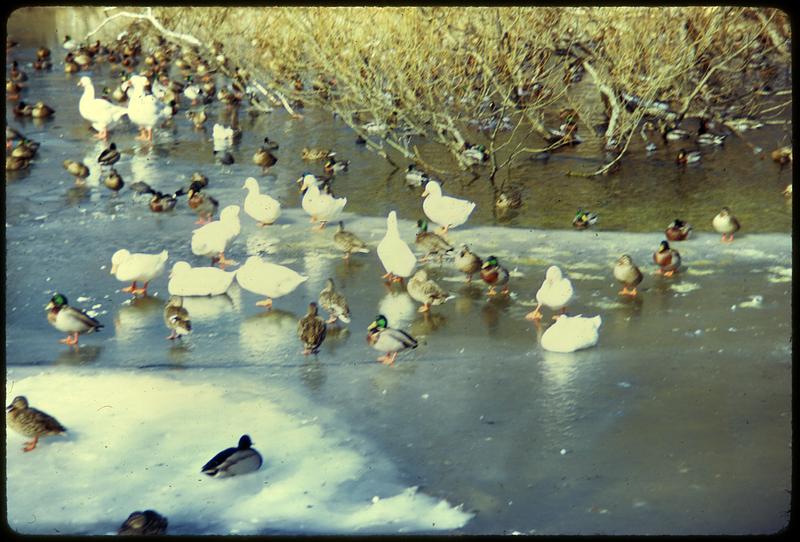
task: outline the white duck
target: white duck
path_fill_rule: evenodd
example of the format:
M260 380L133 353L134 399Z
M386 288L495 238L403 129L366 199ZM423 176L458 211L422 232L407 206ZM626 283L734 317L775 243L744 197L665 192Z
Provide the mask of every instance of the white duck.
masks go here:
M335 198L331 195L320 192L318 185L318 180L312 175L305 175L302 184L301 189L305 191L302 201L302 207L311 217L311 222L319 221L318 229L323 229L327 222L337 220L347 202L347 198Z
M271 225L278 219L281 214L281 205L278 201L266 194L261 194L257 180L253 176L246 179L243 189L248 189L248 194L245 199L243 206L245 213L257 221L259 226Z
M592 318L584 317L580 315L572 317L565 315L560 315L557 321L544 332L540 341L542 348L549 351L566 353L591 347L597 344L599 337L598 331L602 321L599 315Z
M225 127L217 123L214 125L212 133L213 147L215 151L221 151L230 147L233 143L234 132L232 127Z
M239 235L241 227L239 217L240 208L236 204L224 208L220 214L220 219L209 223L193 231L191 243L191 249L194 254L200 256L207 256L212 258L212 263L219 263L222 269L227 265L234 265L238 262L224 258L224 252L230 243Z
M147 295L147 288L150 281L163 274L168 256L168 251L164 250L158 254L132 253L125 249L120 249L113 254L111 272L121 282L132 282L131 286L122 289L121 291L130 293ZM136 288L136 282L144 282L144 287Z
M537 321L542 318L541 310L542 304L554 311L561 310L562 314L566 311L566 306L572 298L574 293L573 287L569 279L563 276L562 271L556 266L550 266L547 270L546 277L536 295L537 305L534 311L529 313L524 317L527 319Z
M431 180L426 184L426 188L422 195L425 199L423 203L423 210L428 218L441 226L446 234L450 227L456 227L466 222L476 205L475 203L469 201L442 195L441 187L437 181Z
M127 80L123 85L123 90L132 89L129 93L129 100L128 115L130 120L139 126L140 132L136 139L152 141L153 135L153 129L161 120L165 120L171 116L171 109L160 104L156 97L151 94L146 93L145 88L148 81L144 76L134 75Z
M99 132L95 137L99 139L107 139L109 129L124 116L128 113L127 108L121 107L113 104L106 100L95 97L95 92L93 84L91 80L88 76L82 76L77 85L83 87L84 91L79 102L79 112L82 117L91 123L93 128Z
M242 288L257 294L266 296L265 300L257 302L256 305L271 308L273 303L272 298L281 297L290 293L309 278L302 275L287 267L265 261L257 256L250 256L242 267L236 271L236 280Z
M387 273L382 278L397 282L403 283L404 278L410 277L417 263L416 257L406 242L402 240L399 233L396 211L391 211L387 218L387 230L385 235L377 247L377 254Z
M188 262L180 261L174 264L170 273L170 278L168 284L168 291L170 295L185 296L214 296L226 293L231 285L235 277L235 273L226 271L213 267L192 267Z

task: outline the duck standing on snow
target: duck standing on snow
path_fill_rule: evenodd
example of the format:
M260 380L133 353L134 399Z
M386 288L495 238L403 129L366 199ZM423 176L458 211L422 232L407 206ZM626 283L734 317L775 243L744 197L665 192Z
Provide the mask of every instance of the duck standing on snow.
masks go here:
M715 230L722 235L721 241L726 243L733 242L735 233L741 228L740 224L737 218L733 215L728 207L723 207L721 211L714 217L712 224Z
M338 319L345 323L350 323L350 310L345 296L341 293L336 291L333 279L328 278L324 289L320 293L318 301L319 305L329 313L329 317L325 324L333 324Z
M470 250L466 244L461 244L461 250L455 255L455 266L460 272L465 273L467 277L466 282L471 283L473 274L480 271L483 263L482 259Z
M118 530L117 534L122 536L127 535L139 536L148 535L163 535L167 533L168 522L167 518L152 510L145 510L144 512L136 511L130 514L128 518L123 523Z
M140 140L152 141L153 137L153 129L161 121L171 117L171 109L160 104L157 98L151 94L145 92L145 87L148 82L147 78L135 74L122 84L124 89L132 88L132 92L129 95L128 115L130 120L139 126L140 133L136 138Z
M665 235L669 241L682 241L687 239L690 235L692 231L692 226L679 219L675 219L667 228L665 231Z
M429 312L432 305L440 305L455 297L444 290L434 281L428 278L427 272L420 268L408 282L407 290L409 295L415 300L423 304L418 310L418 312L425 313Z
M112 104L106 100L95 98L95 91L91 79L87 76L82 76L77 85L83 87L84 91L79 102L79 112L81 116L92 124L92 127L99 133L94 137L105 140L108 136L108 130L112 127L124 116L128 113L128 109Z
M424 191L422 195L425 199L423 203L423 210L428 218L442 227L444 235L452 227L456 227L465 223L476 206L476 203L443 195L439 183L432 180L427 183Z
M347 202L347 198L334 198L332 195L323 193L319 190L318 182L314 176L307 175L304 176L301 189L305 191L301 204L303 208L311 217L311 222L319 221L319 226L315 229L322 230L328 222L337 219Z
M261 194L257 180L253 177L248 177L242 188L248 190L248 194L245 199L243 206L245 213L257 221L258 226L262 227L273 224L281 216L281 206L278 201L266 194Z
M240 206L233 205L225 207L220 214L220 219L209 223L195 230L192 235L191 246L194 255L212 257L212 264L218 263L223 270L226 265L235 265L237 262L225 258L224 253L231 242L239 235L241 228L239 217Z
M23 450L29 452L36 448L39 438L47 436L56 435L65 433L67 430L52 416L29 406L27 399L23 396L17 396L7 408L7 424L10 428L27 437L32 437L33 440L25 443Z
M172 295L165 306L163 315L166 326L171 330L171 334L166 338L170 340L180 339L182 335L190 334L192 329L190 317L188 311L183 306L183 301L181 297Z
M164 250L158 254L132 253L125 249L120 249L113 254L111 272L118 280L124 282L132 282L132 285L122 289L121 291L137 294L147 295L147 288L150 281L163 274L168 256L168 251ZM140 288L135 287L137 282L144 282L144 286Z
M602 320L599 315L591 318L580 316L571 317L564 314L559 316L556 322L545 331L541 338L540 343L543 349L553 352L568 353L591 347L597 344L599 337L599 330Z
M540 310L543 304L553 311L561 310L561 314L565 313L567 305L572 298L574 293L573 287L568 278L564 277L559 267L555 266L550 266L546 272L546 277L536 295L537 305L534 311L527 314L524 318L538 322L543 317ZM556 319L557 315L552 318Z
M378 256L386 272L382 277L388 281L403 283L404 279L410 276L417 262L416 258L406 242L401 239L399 231L396 212L391 210L387 218L387 230L385 235L377 247Z
M60 293L56 293L45 308L48 312L47 318L49 323L58 330L69 334L66 338L59 341L65 344L72 345L78 345L78 335L84 333L89 333L101 330L104 326L95 319L91 317L82 310L69 306L66 297Z
M350 254L354 252L364 253L368 253L369 251L365 242L359 238L353 233L345 230L343 222L340 221L336 232L333 237L334 243L337 247L345 253L344 259L349 260Z
M492 296L496 295L495 287L499 286L503 286L501 293L505 295L509 295L509 289L508 285L510 274L507 269L499 264L496 256L491 256L482 264L480 274L482 279L485 283L489 284L490 288L487 295Z
M367 342L373 349L386 353L377 360L386 365L393 364L399 352L416 348L419 344L412 336L401 330L388 327L388 322L385 316L379 315L368 327Z
M633 263L632 259L629 255L625 254L618 259L614 267L613 272L615 279L623 284L623 289L618 293L621 295L627 295L633 297L637 295L636 287L643 281L643 275L638 267Z
M656 274L662 274L666 277L670 277L676 272L677 272L681 264L681 256L677 250L670 248L668 241L662 241L659 246L658 250L653 255L653 260L659 267Z
M327 328L326 323L318 314L318 308L316 303L312 302L309 306L307 314L298 323L298 335L304 347L303 355L313 354L317 354L321 345L325 338L327 333Z
M227 448L216 455L207 463L202 467L201 472L211 477L221 478L245 474L257 471L261 466L263 461L261 456L256 450L252 448L252 441L248 435L242 435L236 447Z
M230 287L235 277L235 273L222 270L215 267L192 267L188 262L180 261L174 264L171 270L168 285L168 291L170 295L179 296L211 296L225 294Z
M250 256L242 267L236 271L236 280L242 288L257 294L266 296L266 299L256 303L257 306L271 308L273 304L273 298L281 297L292 292L301 284L309 278L302 275L287 267L262 260L259 256Z

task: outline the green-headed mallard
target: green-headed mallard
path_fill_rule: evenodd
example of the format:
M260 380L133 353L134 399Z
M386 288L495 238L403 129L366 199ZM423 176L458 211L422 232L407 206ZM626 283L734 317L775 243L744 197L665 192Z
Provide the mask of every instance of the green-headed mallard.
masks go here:
M309 306L307 314L298 323L297 329L299 337L304 346L303 355L318 354L319 349L327 334L327 327L325 321L318 314L318 308L316 303L312 302Z
M388 365L393 364L399 352L416 348L419 344L412 336L401 330L388 327L388 322L385 316L379 314L376 319L368 326L367 343L375 349L386 354L380 357L376 360Z
M580 230L585 229L597 223L599 217L597 214L590 211L585 211L579 208L572 222L573 227Z
M722 235L721 242L732 242L734 239L734 235L741 227L737 218L733 215L728 207L723 207L719 213L714 217L712 224L715 230Z
M256 471L261 467L263 461L261 456L256 450L252 448L252 443L249 435L242 435L238 442L238 446L225 449L212 458L211 460L202 467L201 472L211 477L222 478L245 474Z
M262 168L262 172L265 172L277 162L277 158L269 151L262 148L259 148L253 156L252 160L254 164L259 166Z
M623 284L623 288L618 294L625 295L633 297L637 295L637 291L636 287L643 281L643 275L640 270L633 262L632 258L628 255L624 253L617 261L614 267L613 272L615 279Z
M480 271L483 263L482 259L470 250L466 244L462 244L460 250L455 257L455 266L460 272L465 273L467 277L466 282L469 283L472 281L472 275Z
M488 293L489 297L496 295L495 287L499 286L503 286L501 293L508 295L509 291L508 283L510 275L507 269L499 264L496 256L490 256L482 265L480 273L482 280L490 286Z
M337 230L333 238L335 246L345 253L344 259L349 259L351 253L357 252L362 253L368 253L369 251L365 242L359 238L353 233L345 230L343 222L339 221Z
M444 303L454 297L439 286L436 282L428 278L426 270L419 269L412 277L409 281L407 287L408 294L415 300L423 304L418 310L418 312L429 312L432 305L439 305Z
M665 230L665 235L669 241L682 241L687 239L690 235L692 231L692 226L679 219L675 219Z
M7 414L6 418L8 426L26 437L33 437L32 441L25 443L24 452L32 451L36 446L39 439L46 436L62 434L67 431L55 418L43 412L29 406L27 399L23 396L17 396L7 408Z
M89 333L101 330L104 326L95 319L91 317L82 310L69 306L67 299L63 294L56 293L45 308L48 312L47 318L49 323L58 330L68 334L67 338L61 340L60 342L70 345L78 345L78 334Z
M189 207L197 213L199 218L195 223L202 225L211 222L213 216L216 212L219 206L218 200L206 193L202 192L203 186L198 182L192 182L189 187L187 194Z
M142 512L138 511L132 512L119 528L117 534L122 535L146 536L151 535L163 535L167 533L168 522L167 518L152 510L146 510Z
M123 179L116 169L112 168L103 180L104 185L108 188L116 193L124 187L124 183Z
M553 265L547 269L545 279L536 294L537 305L536 308L525 316L526 319L537 321L542 318L541 309L543 305L554 311L560 310L563 315L566 311L566 306L573 297L574 291L571 281L565 277L559 267ZM554 315L554 320L558 317Z
M340 161L336 161L332 156L329 156L323 167L324 172L328 175L335 175L335 174L343 171L347 171L349 166L350 162L349 160Z
M653 261L660 267L657 271L658 274L663 274L666 278L671 276L676 272L677 272L681 264L681 258L679 253L677 250L670 248L668 241L662 241L659 245L658 249L653 255Z
M118 151L115 143L111 141L111 145L102 151L97 160L98 163L104 166L110 166L114 164L119 161L120 157L120 152Z
M325 324L333 324L338 319L345 323L350 323L350 310L345 296L341 293L336 291L333 279L328 278L324 289L320 293L318 301L319 305L329 313L329 317Z
M39 101L33 107L31 111L31 116L34 118L47 118L55 114L55 110L47 105L43 102Z
M684 149L680 149L676 157L676 164L682 165L694 163L698 163L701 159L701 153L698 151L687 151Z
M79 185L83 185L90 172L89 168L83 163L68 159L63 161L63 166L69 173L75 177L75 182Z
M170 340L180 339L182 335L190 334L192 329L190 317L187 309L183 307L183 302L182 297L172 295L169 299L165 306L163 315L165 324L172 333L166 338Z
M438 256L441 262L444 255L453 251L453 246L442 237L436 233L427 231L428 223L424 218L417 221L418 232L415 238L415 244L419 247L426 251L422 259L425 260L434 254Z

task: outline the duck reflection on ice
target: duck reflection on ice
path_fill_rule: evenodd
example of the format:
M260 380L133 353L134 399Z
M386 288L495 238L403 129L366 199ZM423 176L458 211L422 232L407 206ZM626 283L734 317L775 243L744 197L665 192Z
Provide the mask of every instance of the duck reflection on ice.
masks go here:
M297 349L297 324L299 316L286 310L273 308L269 311L261 312L242 320L239 330L239 340L242 350L258 359L265 359L267 354L279 352L286 353L290 352L294 353Z
M408 331L412 336L426 336L442 328L447 323L447 317L439 313L432 313L430 312L422 313L410 324Z
M194 324L201 321L211 322L239 311L241 290L234 283L225 294L213 296L182 296L184 309L185 307L188 312Z
M495 334L498 329L498 324L500 320L501 313L506 312L511 304L511 299L507 296L498 296L488 299L480 312L489 332L490 336Z
M318 358L318 356L304 356L304 360L300 367L300 379L310 390L315 392L319 391L325 382L327 377L323 363Z
M75 347L67 349L61 352L55 360L55 365L83 365L92 363L96 361L102 351L103 346L99 345L76 345Z
M158 327L161 334L163 325L162 312L165 301L156 297L147 296L143 297L136 297L124 303L117 312L114 318L115 338L123 343L131 340L138 340L140 335L148 328Z

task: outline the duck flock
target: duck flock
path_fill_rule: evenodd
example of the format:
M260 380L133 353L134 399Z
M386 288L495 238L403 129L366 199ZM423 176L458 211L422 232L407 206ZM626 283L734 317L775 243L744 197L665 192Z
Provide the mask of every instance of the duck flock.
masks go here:
M191 316L183 305L184 296L222 296L236 280L240 287L261 297L256 305L270 311L275 301L289 294L310 278L255 254L241 264L230 258L229 248L242 229L242 212L260 228L269 228L280 221L282 204L263 190L253 175L242 180L243 199L223 205L207 193L208 177L197 171L186 186L173 193L161 193L142 181L129 184L132 191L149 196L149 208L153 213L173 212L182 196L198 217L196 230L173 232L185 239L197 261L172 261L167 250L150 254L132 252L122 247L110 254L111 272L125 287L121 290L134 296L147 296L149 286L170 268L167 288L170 295L162 314L171 342L193 333ZM397 211L388 212L385 235L374 248L346 227L341 217L348 198L334 196L331 183L336 174L347 170L349 161L338 160L329 149L303 148L302 158L309 161L324 160L325 177L303 172L296 181L302 193L302 208L318 232L330 224L336 225L330 250L339 250L345 258L372 258L373 250L383 267L385 287L404 289L419 305L419 313L427 313L455 297L427 274L426 264L447 262L447 266L470 283L476 273L487 288L487 297L510 295L511 274L494 255L478 256L466 244L455 248L448 238L448 230L465 225L477 204L444 194L440 183L412 164L405 175L409 185L424 187L418 231L413 241L400 236ZM87 122L86 136L110 142L93 165L66 159L64 167L79 186L85 182L91 168L102 168L104 186L117 193L126 183L113 167L121 155L112 139L114 131L127 123L136 126L142 144L151 144L159 127L173 117L182 102L209 104L215 98L235 108L244 96L252 96L244 77L230 79L215 93L219 80L200 55L180 56L176 47L163 44L146 57L142 69L140 42L121 36L113 46L79 45L67 36L62 47L66 48L65 72L83 72L103 58L123 74L116 88L105 87L101 93L90 76L82 75L77 84L83 90L76 107ZM597 344L602 317L566 314L575 289L558 266L550 266L535 296L536 308L524 317L540 325L543 307L553 312L555 322L541 335L541 347L554 352L570 352ZM297 324L298 343L304 355L324 355L324 343L329 327L348 324L352 317L346 296L329 277L324 288ZM48 322L66 336L60 342L77 348L80 335L102 331L103 323L70 304L65 293L54 294L45 308ZM29 406L26 397L18 395L7 409L7 424L30 439L23 451L34 451L39 439L68 431L54 417ZM366 329L366 343L381 354L377 361L392 366L400 353L416 348L419 342L404 330L392 327L386 316L380 313ZM263 461L247 434L242 436L237 446L222 451L204 465L201 472L214 477L235 476L259 470ZM658 273L668 278L681 271L681 254L669 244L688 240L693 227L677 218L667 229L652 258ZM26 169L33 163L39 145L9 126L6 131L6 170ZM19 98L30 82L14 59L7 84L8 99L19 99L13 114L47 117L57 113L41 102L31 107ZM152 510L133 513L120 528L119 534L158 534L166 532L167 519ZM617 260L612 274L623 287L618 295L634 297L645 275L626 253ZM234 127L213 126L214 155L224 164L234 161L227 149L238 135ZM724 243L732 242L741 224L727 207L711 220ZM263 174L277 162L278 143L266 137L253 157L253 165ZM580 209L572 222L575 229L590 229L598 220L597 214ZM37 70L53 69L49 49L39 48L32 66ZM204 109L195 109L187 115L198 128L208 119ZM475 162L485 161L484 148L467 148ZM429 231L429 223L439 226L437 232ZM6 43L11 55L14 43Z

